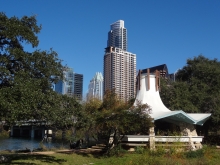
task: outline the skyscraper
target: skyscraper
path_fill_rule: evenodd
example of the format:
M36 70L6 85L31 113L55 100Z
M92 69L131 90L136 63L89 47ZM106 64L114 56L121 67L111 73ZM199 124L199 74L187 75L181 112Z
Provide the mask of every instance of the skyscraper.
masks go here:
M73 93L74 97L75 97L79 100L82 100L83 98L83 94L82 96L83 92L83 75L82 74L74 73L74 89Z
M107 48L105 48L104 63L104 92L108 89L112 90L113 88L115 91L122 100L127 101L132 98L135 98L136 85L136 55L127 51L127 31L125 27L124 29L124 20L120 20L110 25L111 29L108 34L108 39Z
M74 73L72 68L65 67L63 71L64 76L64 80L59 82L55 84L55 91L61 94L65 94L67 95L76 97L78 100L82 100L83 86L83 75L81 74Z
M90 80L89 87L87 95L87 100L91 99L92 98L99 98L97 99L102 100L103 98L103 77L101 73L99 72L97 72L91 81Z
M73 69L71 68L65 67L63 71L64 79L63 81L59 81L59 82L55 84L55 90L57 93L71 95L73 94L74 85L73 74Z
M127 101L132 98L135 98L135 94L136 88L135 89L136 71L136 55L119 48L115 47L109 47L105 49L104 62L104 92L108 89L113 90L111 89L115 89L115 91L118 95L121 100Z
M127 30L124 26L124 22L123 20L119 20L109 26L111 27L111 28L109 32L108 31L108 36L107 47L115 47L120 48L126 51L127 51Z

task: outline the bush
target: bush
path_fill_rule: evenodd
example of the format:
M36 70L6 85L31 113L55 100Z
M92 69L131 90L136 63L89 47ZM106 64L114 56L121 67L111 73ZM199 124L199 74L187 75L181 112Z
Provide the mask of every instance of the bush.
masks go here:
M9 137L9 132L5 130L4 130L3 126L0 126L0 138L5 138Z
M120 145L116 146L110 150L109 151L107 154L107 156L111 156L109 157L114 156L123 156L126 152L127 154L127 150L123 149L121 145L119 144Z
M49 149L42 143L44 142L40 142L39 144L41 150L42 148L42 151L48 151Z
M165 155L166 151L165 148L161 147L159 147L155 150L151 150L150 153L151 156L161 156Z
M185 153L186 158L200 158L204 156L204 149L198 149L200 150L193 151L189 151Z
M135 148L135 152L139 154L143 154L145 152L146 148L141 146L136 146Z

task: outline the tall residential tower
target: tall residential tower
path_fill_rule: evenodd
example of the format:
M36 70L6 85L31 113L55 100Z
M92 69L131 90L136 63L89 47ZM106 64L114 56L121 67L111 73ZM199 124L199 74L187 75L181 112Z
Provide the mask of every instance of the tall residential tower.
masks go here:
M127 30L124 26L124 22L123 20L119 20L109 26L111 27L111 28L109 32L108 31L108 36L107 47L115 47L120 48L126 51L127 51Z
M113 88L117 94L118 94L119 98L125 101L127 101L132 98L135 98L135 94L136 88L135 89L136 71L136 55L132 53L125 51L122 49L114 47L109 47L105 49L104 62L104 92L108 89L112 90Z
M135 98L135 94L136 88L135 89L136 73L136 55L127 51L127 31L124 27L124 21L120 20L111 25L111 29L110 33L109 31L107 48L105 48L104 63L104 92L108 89L112 90L113 88L115 91L122 100L127 101L132 98Z

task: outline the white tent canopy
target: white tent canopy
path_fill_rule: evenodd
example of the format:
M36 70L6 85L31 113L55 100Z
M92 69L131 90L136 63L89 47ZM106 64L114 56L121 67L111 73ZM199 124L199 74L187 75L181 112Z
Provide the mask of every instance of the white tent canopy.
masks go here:
M143 104L147 104L146 103L150 106L151 110L149 114L154 120L157 120L162 119L170 122L177 123L181 121L181 122L185 122L190 124L203 125L205 122L211 115L210 113L185 113L184 111L180 110L172 111L167 108L163 103L160 97L159 90L159 76L160 76L156 71L156 74L152 74L148 73L144 73L140 74L139 72L138 83L138 88L136 98L134 105L137 105L138 100L139 101Z

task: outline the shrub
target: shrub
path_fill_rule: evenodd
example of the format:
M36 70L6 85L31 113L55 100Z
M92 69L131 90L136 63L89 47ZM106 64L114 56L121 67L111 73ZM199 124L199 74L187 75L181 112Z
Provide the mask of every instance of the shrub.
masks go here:
M193 151L189 151L185 153L186 158L200 158L204 156L204 149L198 149L200 150Z
M161 147L159 147L155 150L151 150L150 153L151 156L163 156L166 152L165 148Z
M42 150L45 151L50 150L42 143L44 142L40 142L39 145Z
M143 154L145 152L146 148L141 146L136 146L135 148L135 152L139 154Z
M121 145L119 144L120 145L116 146L107 152L109 153L105 154L108 156L123 156L126 152L127 154L127 150L123 149Z

